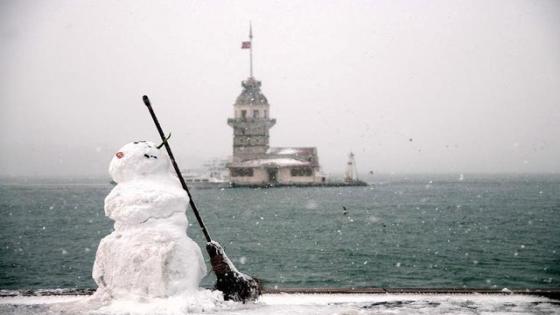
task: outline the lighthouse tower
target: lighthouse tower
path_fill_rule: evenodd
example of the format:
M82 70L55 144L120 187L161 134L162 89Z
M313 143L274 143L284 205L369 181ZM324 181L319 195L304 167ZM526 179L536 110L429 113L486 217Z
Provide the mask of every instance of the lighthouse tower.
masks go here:
M242 82L242 91L234 103L234 117L226 121L233 129L233 159L227 166L230 172L230 178L232 186L263 187L282 185L322 185L325 181L325 177L319 174L320 169L316 147L269 147L269 130L275 125L276 120L270 118L270 106L267 99L261 91L261 82L255 79L253 74L252 45L252 31L250 27L249 36L249 41L243 41L241 48L250 50L250 68L249 77Z
M234 105L234 118L228 119L228 124L234 129L233 150L233 154L234 162L238 162L251 159L258 159L265 155L269 147L269 130L277 121L269 118L269 110L270 106L267 99L261 91L261 82L256 80L253 75L252 50L252 30L250 27L249 36L250 41L242 42L242 49L250 49L250 74L249 78L242 82L243 89L241 93L237 98Z
M246 80L242 82L243 90L237 99L234 105L234 119L228 119L228 125L234 128L233 151L234 160L239 161L258 158L266 153L269 147L269 130L277 121L269 118L269 104L266 98L262 93L260 89L261 83L251 76Z

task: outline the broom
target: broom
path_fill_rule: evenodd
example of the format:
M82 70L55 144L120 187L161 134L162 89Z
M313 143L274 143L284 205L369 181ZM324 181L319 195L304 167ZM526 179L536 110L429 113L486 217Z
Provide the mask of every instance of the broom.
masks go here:
M178 178L183 188L187 193L189 198L189 203L193 211L207 241L206 248L211 260L212 268L217 278L215 288L223 292L225 300L241 301L243 302L256 300L261 293L260 283L257 280L245 274L238 271L225 253L221 245L217 242L212 240L201 217L183 177L175 160L168 142L169 137L166 138L149 100L148 96L144 95L143 100L149 111L168 154Z

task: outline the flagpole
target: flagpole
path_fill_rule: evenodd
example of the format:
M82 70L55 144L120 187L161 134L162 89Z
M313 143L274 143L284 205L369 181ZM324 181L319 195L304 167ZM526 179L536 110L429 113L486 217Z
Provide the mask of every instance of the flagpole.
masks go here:
M250 38L250 78L253 78L253 63L252 46L253 48L252 41L253 36L252 31L252 25L250 21L249 40Z

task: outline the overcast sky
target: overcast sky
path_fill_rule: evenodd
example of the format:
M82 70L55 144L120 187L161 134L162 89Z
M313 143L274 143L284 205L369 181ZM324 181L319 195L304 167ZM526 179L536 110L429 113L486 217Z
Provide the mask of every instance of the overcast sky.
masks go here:
M271 104L270 115L278 121L269 134L271 146L316 146L325 172L342 173L350 149L355 152L359 171L383 173L560 172L560 1L140 1L41 1L1 0L0 5L0 147L0 175L105 175L112 155L125 143L140 139L159 139L140 97L148 93L165 129L173 133L171 144L182 168L199 166L204 160L232 155L232 129L225 123L241 90L240 82L248 77L248 51L240 49L241 41L247 40L249 20L253 22L255 77L263 82L262 89Z

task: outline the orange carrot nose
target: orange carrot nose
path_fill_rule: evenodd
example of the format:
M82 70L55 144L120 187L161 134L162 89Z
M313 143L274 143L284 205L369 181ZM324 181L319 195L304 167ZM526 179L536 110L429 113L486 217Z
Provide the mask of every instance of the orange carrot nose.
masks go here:
M122 152L117 152L116 155L117 158L120 159L123 157L124 157L124 153Z

